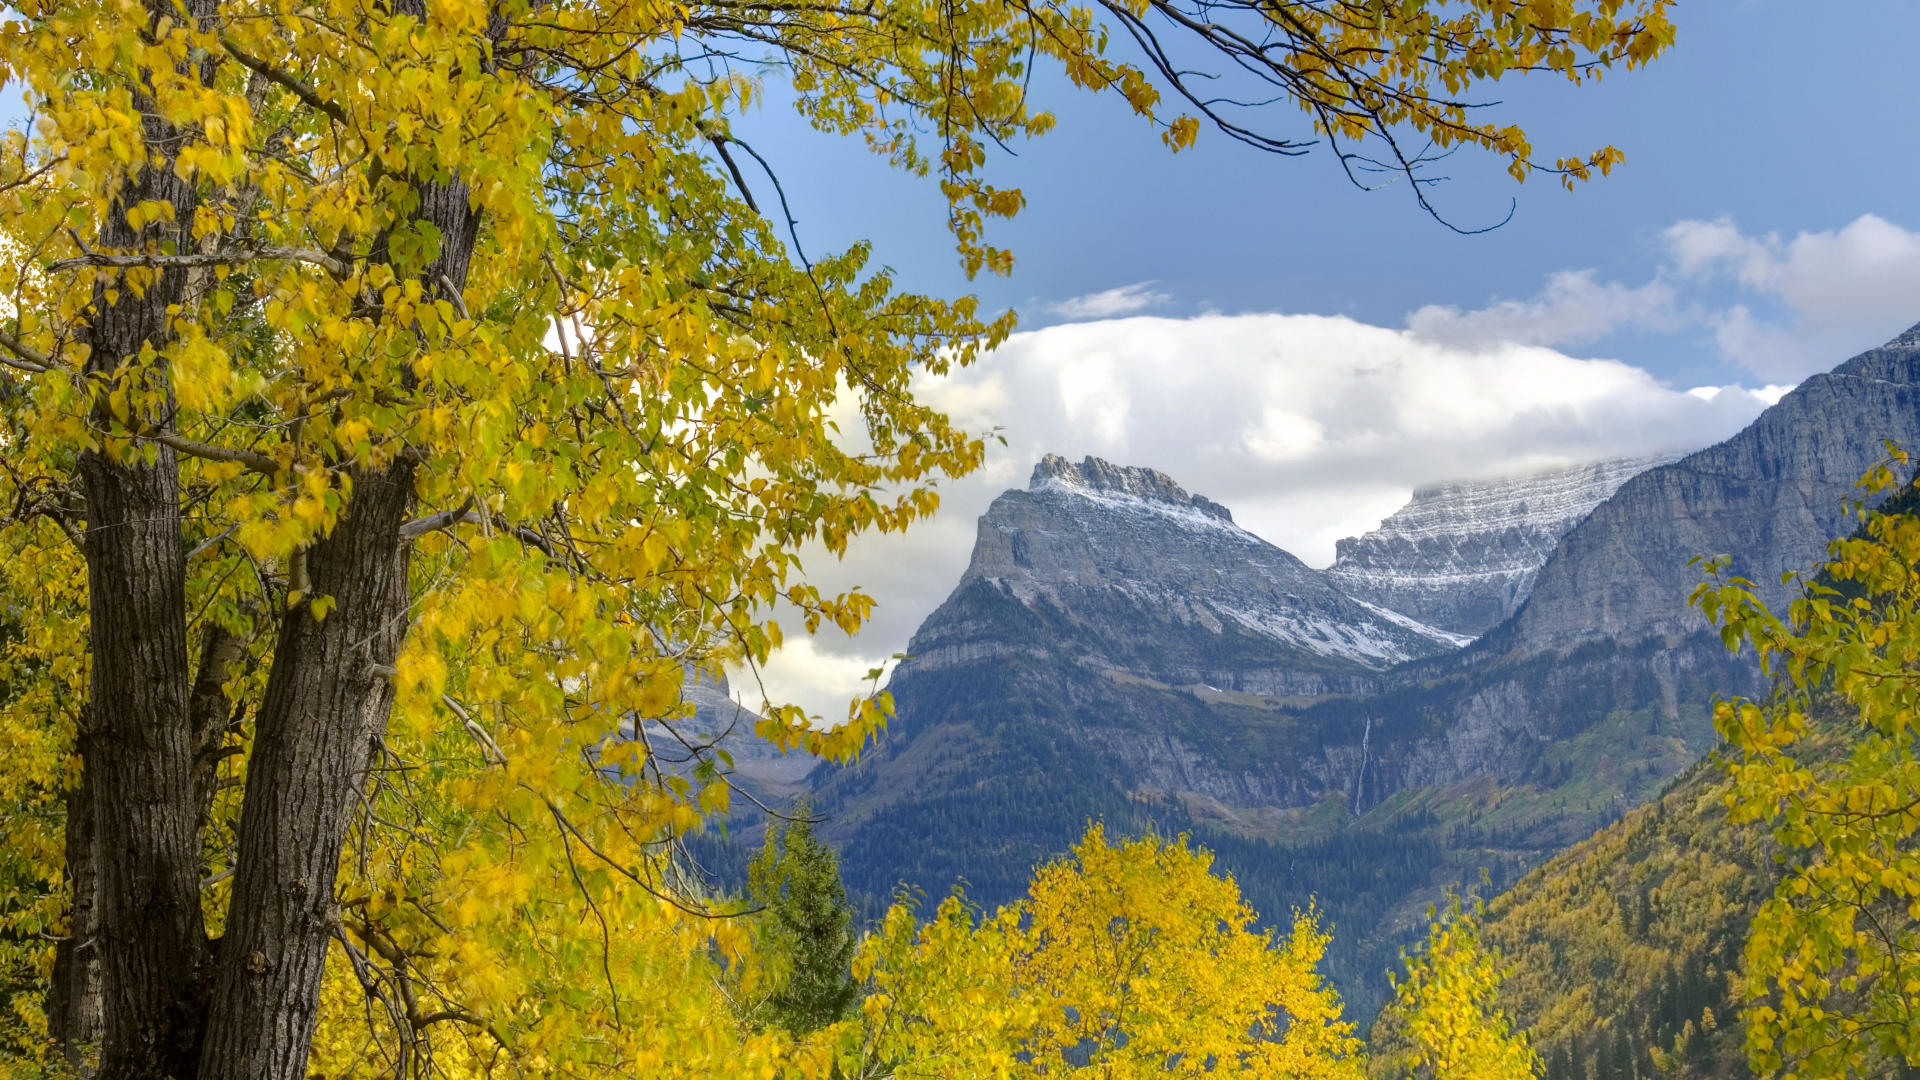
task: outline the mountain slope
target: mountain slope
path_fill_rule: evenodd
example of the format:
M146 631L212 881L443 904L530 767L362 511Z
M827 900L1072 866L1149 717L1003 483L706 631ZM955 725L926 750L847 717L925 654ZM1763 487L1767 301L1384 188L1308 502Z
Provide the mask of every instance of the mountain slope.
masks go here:
M1436 627L1471 636L1479 635L1514 613L1530 592L1536 575L1564 535L1631 477L1680 456L1618 459L1523 476L1435 485L1416 490L1410 502L1364 536L1339 540L1328 578L1347 594L1408 615Z
M1546 1080L1620 1080L1657 1076L1679 1080L1717 1080L1748 1075L1732 986L1750 918L1773 886L1773 845L1763 824L1731 825L1725 804L1728 787L1718 767L1704 760L1681 775L1669 789L1617 822L1547 861L1490 902L1483 923L1485 941L1501 949L1508 966L1500 1000L1542 1055ZM1382 1024L1375 1035L1393 1039L1392 1024Z

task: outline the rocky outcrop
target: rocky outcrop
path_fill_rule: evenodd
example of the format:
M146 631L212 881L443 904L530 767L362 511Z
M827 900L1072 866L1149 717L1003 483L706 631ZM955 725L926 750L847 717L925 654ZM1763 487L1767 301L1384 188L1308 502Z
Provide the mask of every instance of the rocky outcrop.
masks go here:
M1363 536L1338 540L1336 562L1325 572L1332 583L1349 595L1388 608L1447 631L1476 637L1515 612L1531 591L1536 576L1563 536L1630 478L1680 455L1668 456L1619 459L1510 478L1440 484L1416 490L1410 502Z

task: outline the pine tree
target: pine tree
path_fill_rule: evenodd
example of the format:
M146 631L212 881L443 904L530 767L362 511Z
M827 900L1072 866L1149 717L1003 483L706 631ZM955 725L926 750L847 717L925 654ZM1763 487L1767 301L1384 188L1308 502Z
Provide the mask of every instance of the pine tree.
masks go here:
M753 902L764 906L765 924L776 949L786 954L786 976L756 1013L761 1022L800 1034L820 1029L846 1016L857 999L859 988L850 971L855 942L853 916L834 850L815 838L810 804L800 802L790 820L780 829L769 827L762 852L750 863L748 891Z

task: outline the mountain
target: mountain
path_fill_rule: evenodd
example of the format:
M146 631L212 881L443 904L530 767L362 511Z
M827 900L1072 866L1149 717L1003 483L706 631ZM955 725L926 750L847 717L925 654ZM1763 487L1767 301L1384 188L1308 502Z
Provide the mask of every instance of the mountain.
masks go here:
M1513 621L1504 648L1513 653L1564 650L1594 640L1684 635L1700 630L1700 620L1683 602L1698 573L1669 553L1732 554L1732 571L1754 579L1769 602L1787 596L1779 571L1804 567L1822 552L1828 539L1851 528L1845 507L1856 481L1869 466L1885 458L1886 439L1914 449L1920 441L1920 325L1881 346L1806 380L1732 439L1635 477L1571 531L1536 581L1532 595Z
M1233 524L1231 512L1152 469L1121 467L1090 457L1078 465L1051 454L1036 465L1027 490L1002 493L981 519L970 564L948 603L925 622L908 647L915 675L1004 657L1029 646L1009 638L998 623L966 617L975 590L993 591L1056 625L1071 641L1075 663L1177 685L1262 695L1310 697L1370 688L1378 672L1401 662L1451 651L1466 640L1348 595L1293 556Z
M1474 637L1511 616L1527 598L1535 578L1564 535L1634 475L1677 459L1678 454L1613 460L1516 477L1440 484L1416 489L1410 502L1364 536L1337 541L1335 562L1325 573L1346 594L1408 615L1430 625Z
M1810 566L1848 522L1845 503L1856 477L1883 457L1883 438L1920 447L1920 328L1802 384L1729 441L1634 475L1560 538L1518 611L1462 649L1449 648L1442 631L1358 597L1231 525L1229 517L1152 471L1044 462L1028 491L1004 494L982 521L974 562L946 602L921 627L891 683L899 718L856 764L818 769L808 781L855 892L882 899L904 882L937 894L963 879L978 902L996 904L1022 890L1031 865L1064 849L1095 816L1117 829L1187 830L1216 851L1259 909L1274 914L1316 896L1337 928L1330 967L1360 1014L1379 1000L1393 951L1443 884L1489 872L1498 886L1649 798L1714 743L1707 705L1715 695L1761 690L1751 659L1730 656L1686 600L1699 575L1690 558L1723 553L1774 602L1785 596L1779 573Z
M981 518L973 559L949 598L920 626L890 684L899 715L882 738L849 768L822 767L809 780L854 892L884 898L902 881L938 894L964 878L982 903L1000 903L1023 889L1033 864L1066 848L1095 816L1121 827L1182 829L1238 809L1310 806L1339 775L1273 767L1274 761L1314 763L1319 755L1283 707L1380 688L1383 672L1401 661L1450 653L1465 640L1341 593L1319 572L1232 523L1230 512L1153 470L1048 456L1039 463L1027 490L1004 492Z

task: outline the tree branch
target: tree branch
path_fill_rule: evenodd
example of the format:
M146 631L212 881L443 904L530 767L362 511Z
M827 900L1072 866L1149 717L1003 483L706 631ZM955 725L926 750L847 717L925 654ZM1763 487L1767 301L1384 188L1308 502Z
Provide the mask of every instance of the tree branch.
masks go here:
M281 467L275 459L256 452L215 446L187 439L173 432L159 432L141 436L184 454L218 462L239 463L254 471L271 476L281 471Z
M455 509L433 513L403 524L398 532L402 540L412 540L428 533L445 529L465 521L476 500L470 494L463 503Z
M137 267L181 268L240 264L259 259L275 259L310 263L322 267L337 277L345 277L352 272L351 265L345 261L316 249L273 247L264 247L205 253L163 254L152 253L114 254L89 251L80 256L55 261L47 268L52 274L85 266L124 268Z
M348 123L348 116L341 106L320 96L318 92L297 77L247 53L230 36L222 35L219 40L221 44L242 66L291 92L306 104L343 124Z
M0 363L30 373L43 373L51 371L56 365L52 358L19 340L15 335L4 330L0 330L0 346L15 355L11 357L0 355Z

